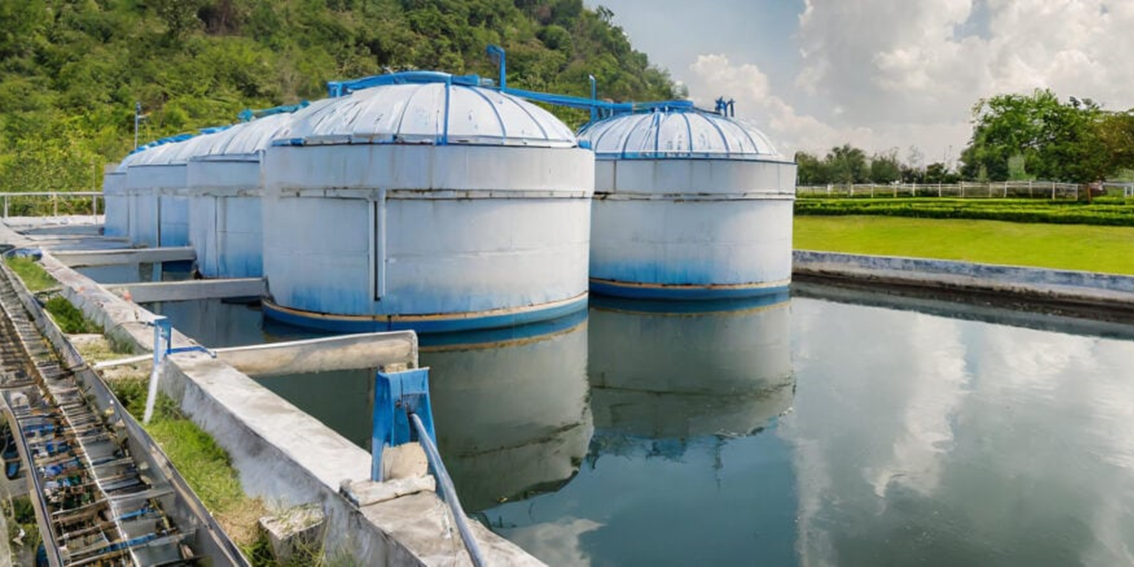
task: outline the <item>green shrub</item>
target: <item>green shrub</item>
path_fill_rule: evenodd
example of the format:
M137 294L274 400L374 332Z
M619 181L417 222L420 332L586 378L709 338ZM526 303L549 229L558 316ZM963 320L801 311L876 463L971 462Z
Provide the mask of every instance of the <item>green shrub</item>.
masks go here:
M54 295L45 303L45 308L63 332L67 334L96 333L101 333L101 329L85 317L80 310L75 307L65 297L58 295Z

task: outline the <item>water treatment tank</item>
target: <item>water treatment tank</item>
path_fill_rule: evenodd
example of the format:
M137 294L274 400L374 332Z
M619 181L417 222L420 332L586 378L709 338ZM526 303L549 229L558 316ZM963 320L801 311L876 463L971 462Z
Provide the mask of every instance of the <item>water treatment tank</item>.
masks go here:
M127 167L125 173L125 188L128 204L127 234L132 244L151 247L159 245L159 195L154 186L183 183L183 175L179 176L169 168L161 167L166 161L166 155L176 148L177 141L145 149L137 154Z
M127 193L126 178L126 172L131 163L138 158L139 152L133 152L127 156L120 162L104 173L103 197L104 201L104 236L125 237L129 236L129 222L130 198Z
M791 277L792 221L796 165L779 155L763 134L723 115L686 107L672 108L660 107L647 112L620 114L588 125L578 134L596 153L590 270L592 292L628 298L669 299L705 299L752 296L786 289Z
M335 331L361 331L410 328L426 332L501 327L558 317L585 308L594 166L593 153L579 148L572 131L544 109L496 90L480 87L477 77L456 77L439 73L401 73L367 79L368 87L320 106L298 111L288 132L272 143L264 158L264 270L269 294L264 303L266 315L293 324Z
M130 204L129 221L129 235L134 245L153 246L186 246L189 242L189 211L186 193L188 159L200 153L204 153L219 134L213 130L207 133L159 145L137 153L137 157L131 161L126 171L126 189Z
M209 278L257 277L262 276L262 216L261 201L262 191L261 160L273 137L291 123L291 113L279 113L236 125L218 134L216 138L188 161L186 182L187 188L189 223L189 242L195 250L198 272Z

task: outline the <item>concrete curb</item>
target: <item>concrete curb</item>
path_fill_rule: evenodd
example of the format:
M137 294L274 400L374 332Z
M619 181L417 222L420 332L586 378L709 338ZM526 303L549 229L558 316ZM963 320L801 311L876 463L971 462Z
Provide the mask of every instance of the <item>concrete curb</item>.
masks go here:
M873 282L884 284L959 291L977 291L1007 294L1029 299L1097 306L1121 306L1134 309L1134 277L1091 272L1059 270L902 257L861 255L801 250L793 252L793 273L798 276Z

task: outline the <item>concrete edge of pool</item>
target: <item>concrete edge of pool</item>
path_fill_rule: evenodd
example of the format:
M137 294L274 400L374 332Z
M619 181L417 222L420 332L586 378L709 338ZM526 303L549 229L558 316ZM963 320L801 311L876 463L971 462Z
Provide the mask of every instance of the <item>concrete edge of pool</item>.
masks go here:
M1052 306L1093 318L1112 319L1120 314L1134 311L1134 276L1077 271L987 264L918 258L851 254L803 250L793 250L793 277L801 281L830 281L870 287L917 289L958 294L977 294L983 299L993 299Z

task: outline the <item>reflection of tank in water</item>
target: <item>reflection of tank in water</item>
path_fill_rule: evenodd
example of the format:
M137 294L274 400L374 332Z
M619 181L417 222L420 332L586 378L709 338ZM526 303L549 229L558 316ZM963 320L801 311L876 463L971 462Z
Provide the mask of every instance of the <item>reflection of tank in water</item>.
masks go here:
M463 344L455 344L452 336L423 337L421 364L431 367L431 399L440 451L466 510L472 512L488 508L505 499L523 498L532 493L556 490L576 475L585 455L594 429L588 404L586 311L549 323L507 331L462 334ZM438 344L441 339L451 344Z
M637 302L592 298L589 349L589 372L595 426L606 435L661 439L719 436L731 437L751 434L791 408L794 390L789 341L789 299L785 293L754 301L701 304ZM679 312L682 307L696 308L699 312Z

